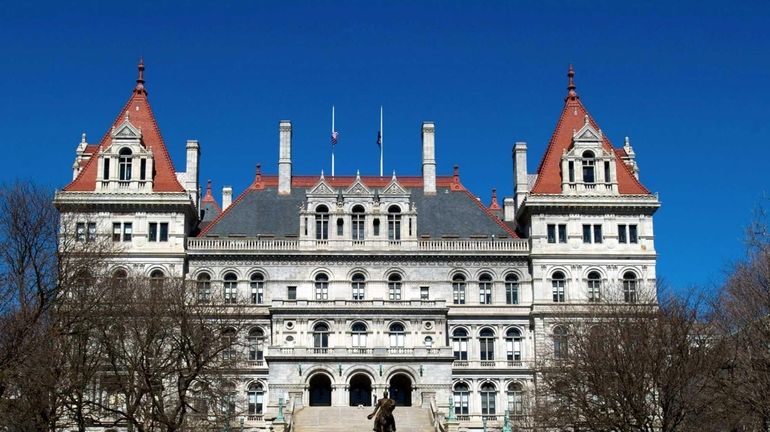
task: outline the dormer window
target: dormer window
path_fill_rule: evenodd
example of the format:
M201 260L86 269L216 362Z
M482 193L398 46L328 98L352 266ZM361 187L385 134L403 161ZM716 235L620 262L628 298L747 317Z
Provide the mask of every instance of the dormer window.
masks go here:
M595 157L593 151L587 151L582 154L583 160L582 159L583 175L583 179L584 183L595 183Z
M392 241L397 241L401 240L401 211L399 207L395 205L393 205L388 208L388 239Z
M132 151L128 148L122 148L119 153L119 181L130 181L132 176Z
M355 205L352 210L352 239L355 241L361 241L365 239L365 220L364 207L360 205Z
M325 205L321 205L316 208L316 213L315 217L316 221L316 240L328 240L329 216L329 209Z

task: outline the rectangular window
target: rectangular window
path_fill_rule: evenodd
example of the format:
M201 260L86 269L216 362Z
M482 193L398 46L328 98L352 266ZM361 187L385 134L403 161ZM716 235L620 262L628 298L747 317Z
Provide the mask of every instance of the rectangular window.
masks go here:
M547 242L550 243L556 243L556 225L552 224L548 224L547 227Z
M110 161L109 157L104 159L103 170L103 180L109 180L110 174Z
M380 234L380 219L374 219L373 222L373 235L375 236L379 236Z
M627 225L623 224L619 224L618 227L618 239L619 243L626 243L628 242L627 231Z
M158 224L155 222L151 222L149 223L148 232L148 241L151 242L156 242L157 240L158 229Z
M296 300L297 298L297 287L295 286L287 286L287 299L290 300Z
M583 231L583 242L586 243L590 243L592 242L592 238L591 225L584 224L582 227Z
M121 240L121 223L115 222L117 223L113 223L113 231L112 238L113 242L120 242Z
M142 158L140 162L140 180L146 180L146 170L147 160L143 158Z
M594 243L595 243L599 244L603 242L602 227L602 225L595 225L593 226L594 232Z
M634 244L638 243L638 238L637 225L629 225L629 242Z
M574 184L575 180L574 162L569 160L568 164L569 178L569 182Z
M86 241L90 242L95 241L96 237L96 223L94 222L88 222L87 225Z
M338 237L342 237L344 232L344 223L342 219L340 217L337 221L337 235Z
M567 233L566 224L559 224L558 227L558 242L561 243L567 243Z
M132 241L132 223L128 222L127 222L123 224L123 240L124 242L128 242Z
M420 299L423 300L429 300L429 287L427 286L423 286L421 287L420 288Z
M605 183L611 183L611 179L610 162L605 160L604 165L604 169Z
M76 241L80 242L84 242L86 238L86 227L85 223L79 221L76 225Z
M479 282L479 304L492 304L492 282Z
M168 241L168 223L164 222L160 224L159 237L159 241L164 242Z

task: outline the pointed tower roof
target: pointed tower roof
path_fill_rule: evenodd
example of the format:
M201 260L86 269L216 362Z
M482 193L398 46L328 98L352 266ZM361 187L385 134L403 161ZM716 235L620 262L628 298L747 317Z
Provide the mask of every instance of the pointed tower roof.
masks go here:
M537 170L537 179L531 191L534 194L562 194L561 163L561 158L564 152L572 147L574 131L580 130L584 126L586 118L592 127L599 130L599 126L584 107L576 90L574 79L575 71L570 63L568 74L568 91L562 112L546 151ZM619 194L651 194L648 190L638 181L628 167L620 158L616 158L616 168ZM611 152L617 151L604 133L602 139L604 149Z
M142 131L142 142L153 154L155 173L153 181L153 192L184 192L185 190L177 180L174 168L156 121L147 97L147 92L144 85L144 64L142 58L138 65L138 77L131 96L101 140L96 151L76 178L64 188L64 191L95 191L98 159L97 154L110 145L110 131L122 123L129 113L131 123Z

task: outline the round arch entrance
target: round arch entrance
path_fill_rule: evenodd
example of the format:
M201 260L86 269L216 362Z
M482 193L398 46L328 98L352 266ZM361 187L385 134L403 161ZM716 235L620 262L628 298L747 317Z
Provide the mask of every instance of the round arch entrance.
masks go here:
M365 374L359 373L351 376L349 387L349 406L372 406L372 383L370 378Z
M322 373L318 373L312 377L309 382L309 406L331 406L331 396L332 390L330 377Z
M408 375L401 373L391 376L389 387L389 397L394 400L397 406L412 406L412 380Z

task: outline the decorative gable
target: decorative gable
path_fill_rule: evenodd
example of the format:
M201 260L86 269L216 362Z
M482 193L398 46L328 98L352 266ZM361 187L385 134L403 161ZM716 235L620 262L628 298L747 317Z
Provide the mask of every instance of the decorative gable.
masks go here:
M389 184L381 191L380 195L385 196L409 196L410 194L398 181L394 172L391 180Z
M307 193L307 197L332 197L336 196L337 192L326 180L322 172L318 183L311 189Z
M357 172L355 181L343 194L347 196L349 195L360 196L371 196L372 192L362 181L360 177L360 173Z

